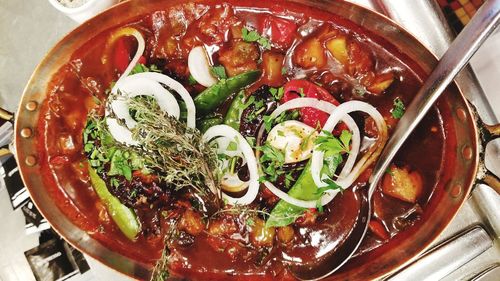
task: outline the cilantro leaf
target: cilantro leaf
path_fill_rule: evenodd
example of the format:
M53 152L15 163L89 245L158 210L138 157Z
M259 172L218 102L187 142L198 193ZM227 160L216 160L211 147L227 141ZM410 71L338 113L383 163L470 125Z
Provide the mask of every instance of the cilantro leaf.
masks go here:
M402 100L398 97L399 98L394 99L393 108L391 109L391 113L394 118L399 119L404 115L406 109L404 104Z
M256 42L260 45L265 49L270 50L271 48L271 43L268 38L262 36L257 32L253 30L249 31L246 27L242 27L242 39L246 42Z
M219 79L227 79L226 71L225 70L224 66L220 65L219 66L215 66L211 68L211 74L218 78Z

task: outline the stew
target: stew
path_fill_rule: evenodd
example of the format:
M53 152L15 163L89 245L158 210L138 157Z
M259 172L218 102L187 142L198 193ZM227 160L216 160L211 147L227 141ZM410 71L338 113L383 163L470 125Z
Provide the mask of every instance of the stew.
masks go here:
M338 16L296 4L282 2L278 4L238 1L238 3L185 3L143 15L95 36L73 54L71 60L53 76L39 126L38 143L44 180L57 205L74 223L112 250L155 267L153 278L179 277L191 280L274 280L293 280L288 265L315 261L325 249L341 245L356 222L361 200L358 191L366 187L374 162L388 137L422 82L422 70L389 43ZM413 229L422 217L443 169L446 130L440 110L434 107L390 166L374 196L373 218L369 225L369 232L355 255L362 256Z

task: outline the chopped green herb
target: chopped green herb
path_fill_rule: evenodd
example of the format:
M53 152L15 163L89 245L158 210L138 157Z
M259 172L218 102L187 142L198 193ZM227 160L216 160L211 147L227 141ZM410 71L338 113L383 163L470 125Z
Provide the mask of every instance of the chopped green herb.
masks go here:
M274 122L273 123L273 118L271 116L265 115L263 116L263 120L266 132L269 132L272 128L272 126Z
M282 67L281 72L282 75L286 75L288 70L286 67Z
M256 42L260 45L265 49L269 50L271 49L271 45L270 40L262 36L257 32L253 30L249 31L246 27L242 27L242 39L246 42Z
M211 68L211 73L220 80L228 78L226 74L226 72L224 66L218 65L220 66L215 66Z
M270 88L269 90L271 94L274 98L274 99L278 101L282 98L284 94L284 90L283 87L279 87L281 88Z
M226 149L228 151L235 151L237 150L238 144L236 142L232 141L228 144L228 145Z
M394 99L393 107L391 111L392 116L397 119L400 119L404 114L406 109L404 104L402 100L398 97L399 98Z

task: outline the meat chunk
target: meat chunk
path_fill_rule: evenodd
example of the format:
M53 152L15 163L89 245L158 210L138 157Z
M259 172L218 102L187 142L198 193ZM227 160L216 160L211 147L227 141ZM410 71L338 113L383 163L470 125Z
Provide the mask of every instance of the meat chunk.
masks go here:
M204 228L204 225L201 218L200 214L190 209L186 209L179 222L178 225L179 230L185 231L186 232L194 236L196 236L202 232Z
M416 171L410 171L408 167L399 168L392 164L388 171L385 175L383 179L382 185L382 189L383 193L406 202L415 203L419 198L422 193L423 187L423 181L421 175Z
M225 68L229 76L234 76L241 73L251 70L258 69L257 62L260 56L259 50L255 43L251 43L245 42L241 40L232 40L227 48L222 48L219 53L219 61Z

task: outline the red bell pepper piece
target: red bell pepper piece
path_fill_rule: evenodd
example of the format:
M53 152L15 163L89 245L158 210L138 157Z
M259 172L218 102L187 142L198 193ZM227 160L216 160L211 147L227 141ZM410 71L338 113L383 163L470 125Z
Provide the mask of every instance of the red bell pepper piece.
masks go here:
M281 102L283 103L301 96L315 98L329 102L335 105L341 104L325 89L313 83L306 80L291 80L284 85L284 94ZM329 114L314 108L307 107L299 109L301 121L315 129L319 124L321 128L323 127L329 117ZM347 130L347 126L343 123L339 123L332 134L339 135L343 130Z
M263 19L261 26L260 33L269 36L272 42L284 48L288 48L292 43L296 33L297 25L292 21L277 17L268 15Z
M122 37L124 38L119 38L116 42L114 47L113 60L114 65L116 68L120 73L124 72L127 67L128 66L133 55L132 52L132 47L126 39L126 37ZM146 58L143 56L141 56L138 62L138 63L142 64L146 64Z

